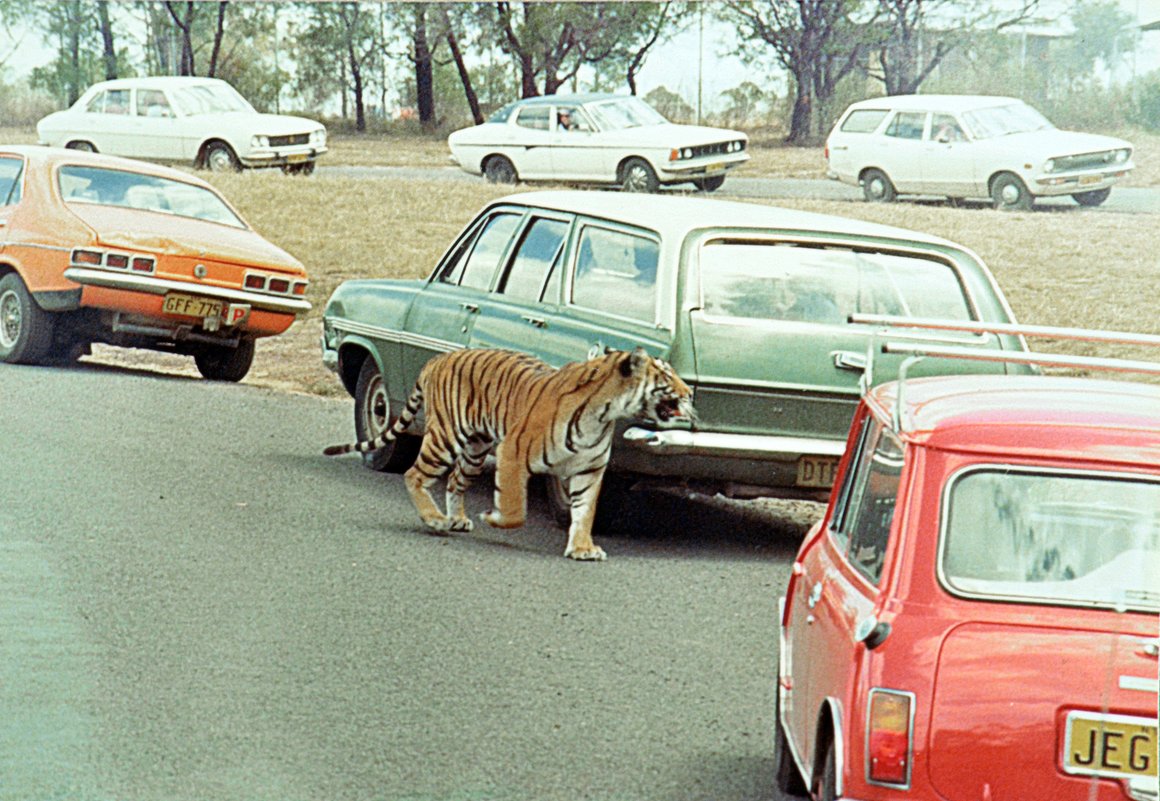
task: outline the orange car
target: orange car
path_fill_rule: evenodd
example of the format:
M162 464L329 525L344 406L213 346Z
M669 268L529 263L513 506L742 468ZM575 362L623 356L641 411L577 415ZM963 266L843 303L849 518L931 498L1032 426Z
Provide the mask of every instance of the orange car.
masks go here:
M211 185L184 172L131 160L69 150L29 146L0 146L0 361L30 364L69 360L87 352L92 341L192 355L201 374L209 380L239 381L251 367L256 338L283 333L310 305L305 296L308 283L302 263L256 233Z

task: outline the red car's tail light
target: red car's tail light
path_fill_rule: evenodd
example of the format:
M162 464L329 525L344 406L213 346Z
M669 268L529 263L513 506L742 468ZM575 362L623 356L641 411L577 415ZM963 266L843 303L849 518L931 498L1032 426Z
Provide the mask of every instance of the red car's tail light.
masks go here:
M98 251L78 249L73 251L72 256L72 262L75 264L101 265L103 260L103 254Z
M867 778L874 783L904 786L909 784L913 718L913 694L888 690L874 689L870 693L867 717Z

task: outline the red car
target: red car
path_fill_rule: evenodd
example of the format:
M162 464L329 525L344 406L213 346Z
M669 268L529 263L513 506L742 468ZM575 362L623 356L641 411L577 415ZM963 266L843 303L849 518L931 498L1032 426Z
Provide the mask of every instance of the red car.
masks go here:
M1158 651L1160 647L1160 385L1056 376L977 375L901 380L867 391L856 413L828 508L801 545L781 608L776 734L779 789L820 799L926 799L944 801L1140 801L1157 799Z

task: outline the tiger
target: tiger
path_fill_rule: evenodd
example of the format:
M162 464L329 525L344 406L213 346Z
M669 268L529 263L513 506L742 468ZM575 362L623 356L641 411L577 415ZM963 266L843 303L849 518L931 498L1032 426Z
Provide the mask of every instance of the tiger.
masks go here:
M464 493L483 470L487 455L495 453L494 509L479 516L491 526L506 529L523 526L527 511L527 484L532 474L548 474L558 477L570 493L571 519L564 556L572 559L602 561L607 553L593 542L591 532L598 494L610 455L616 421L632 417L661 423L676 418L695 420L691 389L668 364L639 347L629 352L611 350L590 359L554 368L531 354L501 349L464 349L437 355L426 363L402 411L394 423L373 440L326 447L326 456L372 452L390 443L407 430L422 409L426 425L418 456L403 480L423 524L437 533L470 532L474 526L465 509ZM438 508L429 490L450 470L446 480L446 514Z

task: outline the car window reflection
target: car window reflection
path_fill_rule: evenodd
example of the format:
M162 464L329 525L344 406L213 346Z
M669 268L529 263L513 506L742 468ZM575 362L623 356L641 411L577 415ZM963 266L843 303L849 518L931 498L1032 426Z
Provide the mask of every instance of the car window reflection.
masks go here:
M156 176L120 170L66 164L59 169L58 178L62 199L66 201L135 209L198 219L243 228L247 227L218 196L204 188Z
M0 159L0 206L14 205L20 201L22 194L22 183L23 159L6 157Z
M535 302L540 300L549 273L559 262L569 224L559 220L539 219L530 224L524 234L505 277L497 290L510 298Z
M659 250L658 242L642 236L591 226L583 228L579 241L572 295L574 305L608 312L650 323L655 320L657 295L656 278Z

